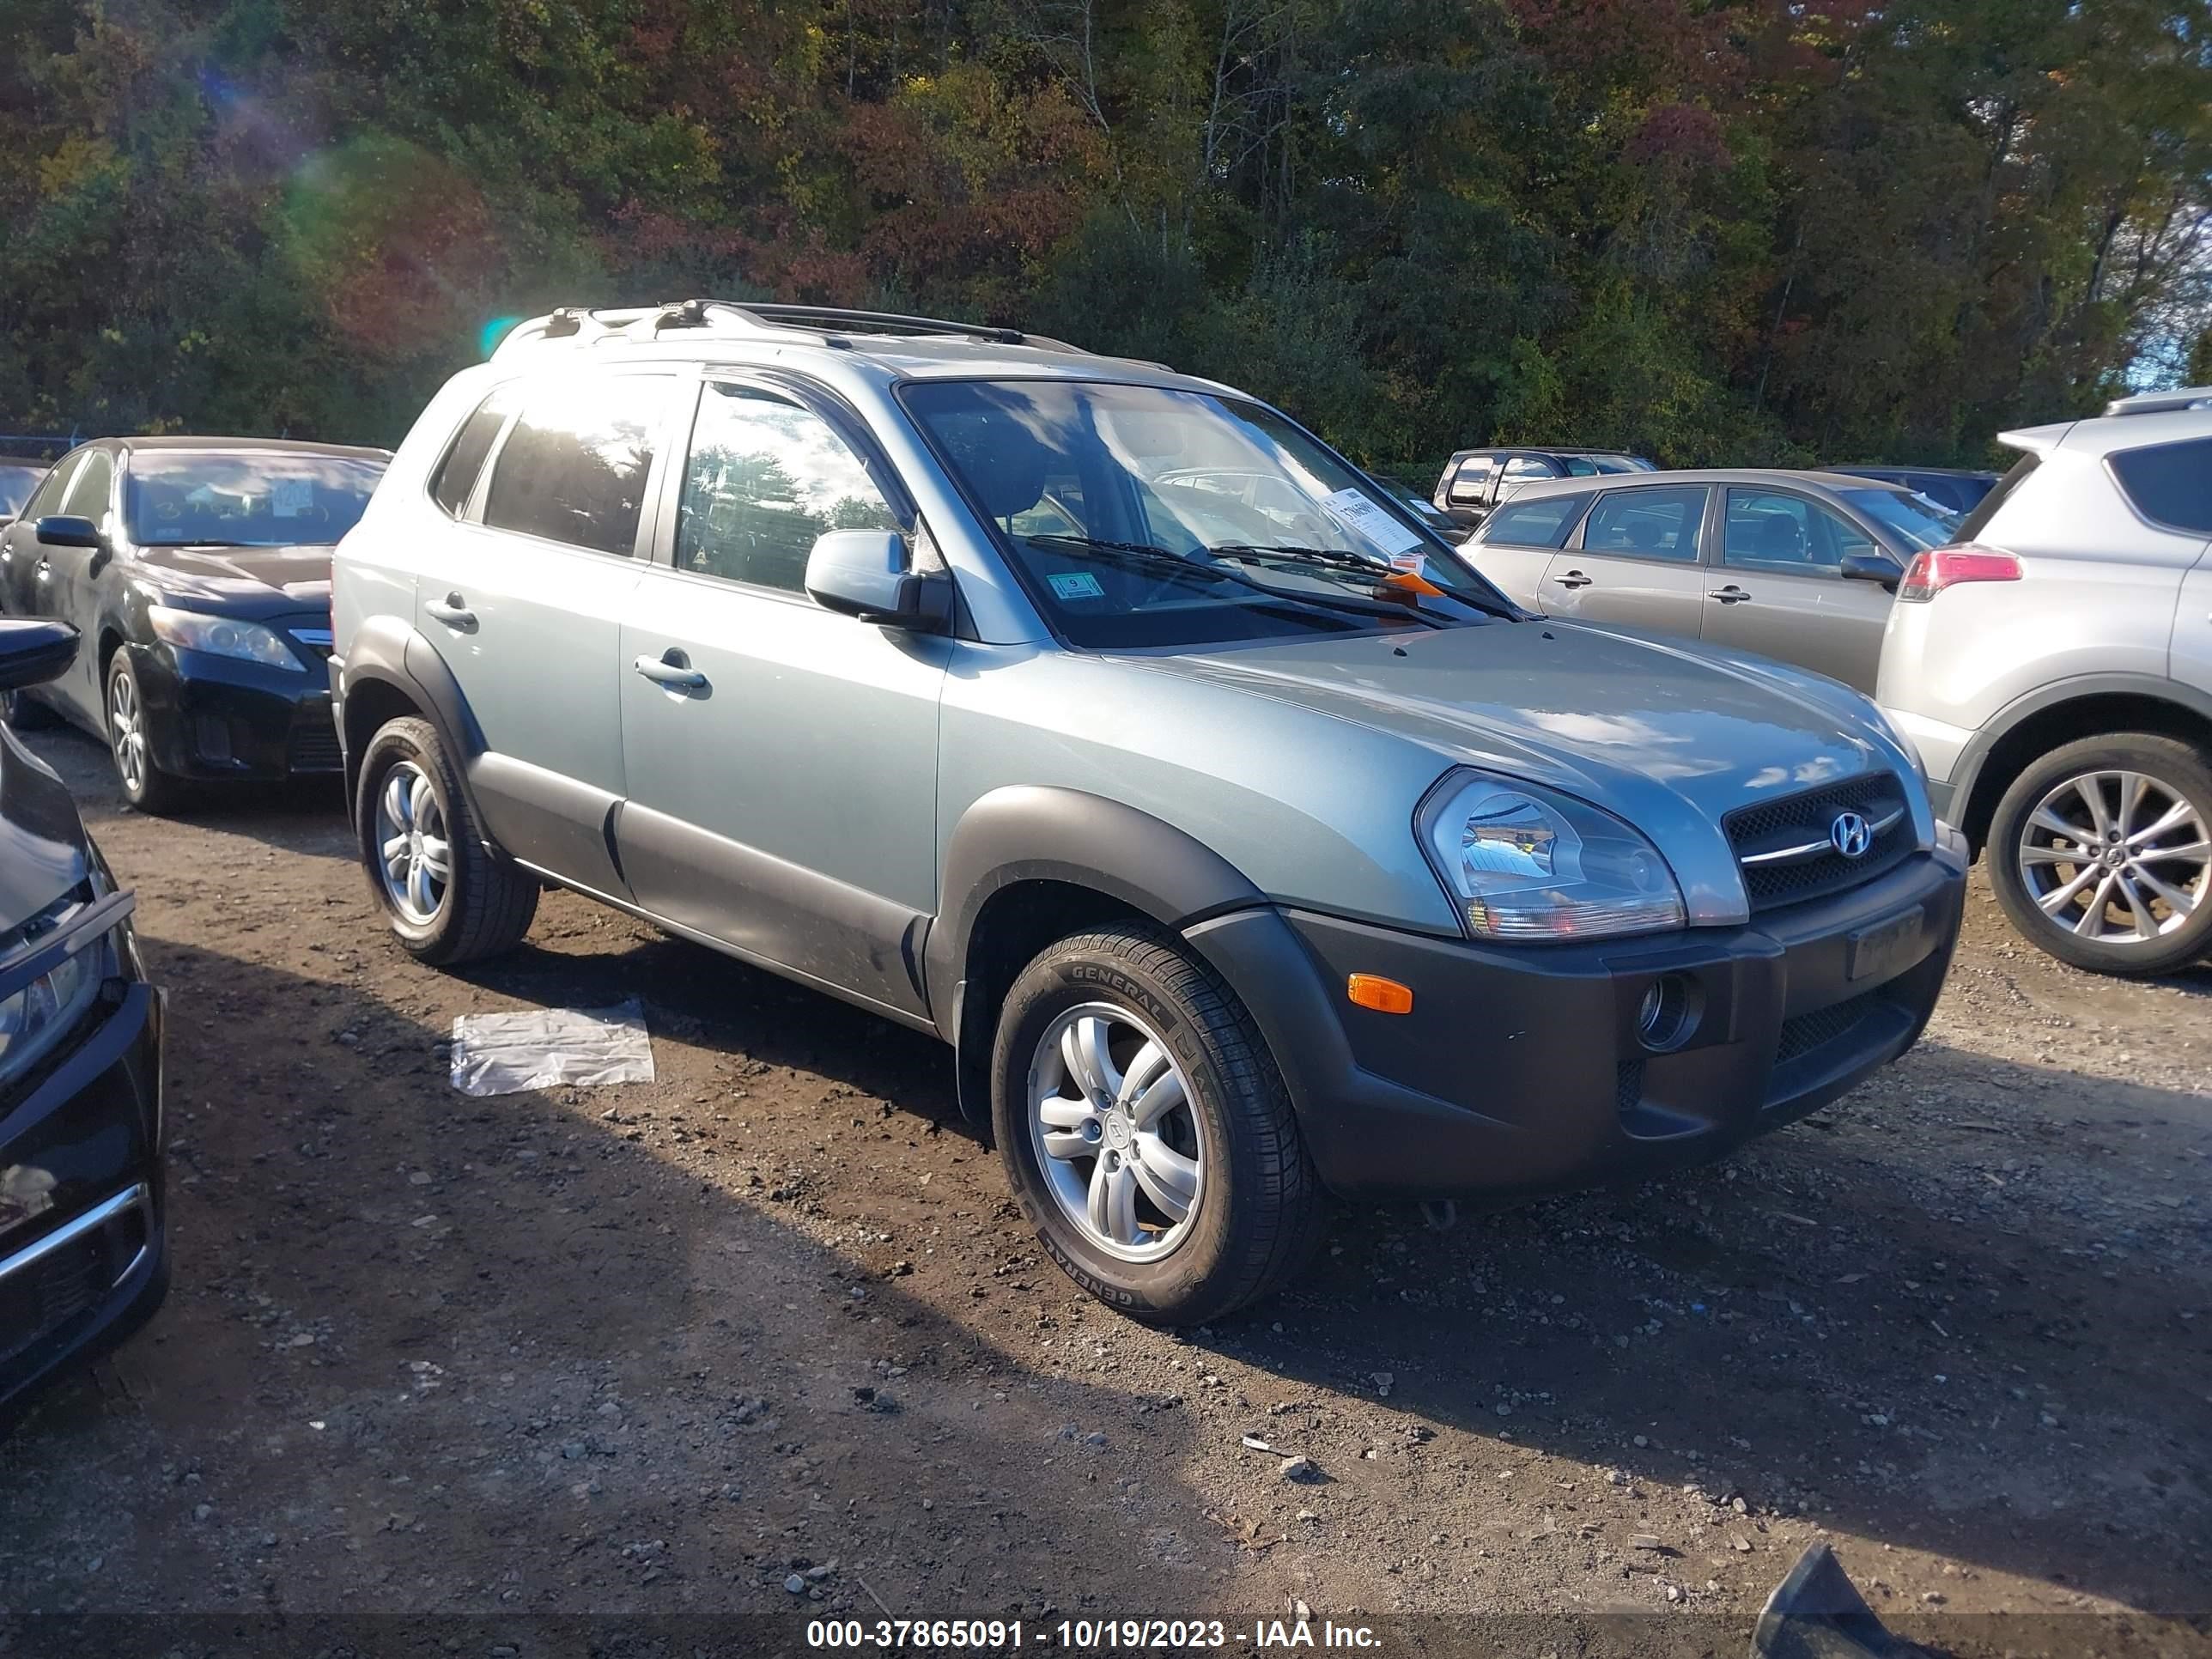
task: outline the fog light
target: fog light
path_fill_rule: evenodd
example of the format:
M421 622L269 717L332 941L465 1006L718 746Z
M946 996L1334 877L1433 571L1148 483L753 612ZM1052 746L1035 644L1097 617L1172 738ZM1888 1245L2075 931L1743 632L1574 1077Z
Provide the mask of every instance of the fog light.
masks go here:
M1689 1036L1696 1024L1697 1002L1695 987L1688 978L1677 973L1662 975L1648 987L1638 1010L1638 1036L1646 1048L1659 1053L1677 1046Z

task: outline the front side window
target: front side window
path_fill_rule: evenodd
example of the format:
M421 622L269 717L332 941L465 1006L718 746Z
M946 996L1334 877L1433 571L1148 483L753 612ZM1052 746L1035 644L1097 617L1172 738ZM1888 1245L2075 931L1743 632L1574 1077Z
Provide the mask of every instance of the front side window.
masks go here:
M1704 486L1616 489L1603 495L1590 513L1583 533L1583 549L1588 551L1693 564L1698 559L1699 533L1706 507L1707 491Z
M532 387L523 395L520 414L494 462L483 514L484 525L611 555L627 556L634 553L645 493L672 380L664 375L567 376Z
M1170 646L1302 635L1465 625L1511 611L1504 601L1404 507L1279 414L1239 398L1150 386L1056 380L917 381L901 389L902 400L971 503L996 530L1016 574L1065 640L1094 648Z
M107 451L93 451L71 481L58 512L63 515L82 518L98 525L105 519L109 510L113 477L113 460Z
M25 506L21 516L31 520L59 514L61 502L71 481L90 452L81 450L65 456L51 469Z
M1493 514L1478 538L1484 544L1503 544L1555 550L1561 547L1590 497L1585 493L1553 495L1508 502Z
M2197 439L2118 452L2110 456L2110 466L2136 511L2155 522L2198 534L2212 534L2212 439Z
M1528 457L1517 457L1507 463L1503 473L1503 482L1510 484L1540 479L1549 479L1561 475L1549 462Z
M1842 563L1832 529L1835 521L1802 497L1779 493L1735 489L1729 489L1722 562L1729 568L1789 574L1835 574Z
M794 592L803 592L806 563L815 539L831 530L900 528L899 521L860 459L826 421L788 399L755 388L709 383L702 392L684 477L674 550L676 568Z
M333 544L359 520L386 468L381 459L279 449L239 450L140 449L131 453L125 475L124 514L131 541L143 546L208 545L253 546Z

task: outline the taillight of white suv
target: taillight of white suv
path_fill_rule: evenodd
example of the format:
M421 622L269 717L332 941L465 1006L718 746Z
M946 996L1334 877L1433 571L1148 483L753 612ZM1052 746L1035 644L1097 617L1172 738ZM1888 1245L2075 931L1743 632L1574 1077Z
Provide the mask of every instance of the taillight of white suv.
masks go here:
M1895 594L1898 603L1926 602L1948 587L1970 582L2021 580L2023 573L2020 559L2011 552L1973 544L1964 544L1922 551L1914 556Z

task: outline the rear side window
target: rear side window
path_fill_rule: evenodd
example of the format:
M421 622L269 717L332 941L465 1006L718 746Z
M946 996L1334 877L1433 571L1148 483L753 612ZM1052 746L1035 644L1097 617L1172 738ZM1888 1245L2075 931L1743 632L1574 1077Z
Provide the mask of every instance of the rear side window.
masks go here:
M2005 501L2039 465L2039 455L2027 452L1961 521L1953 538L1954 544L1977 541Z
M569 379L533 388L523 399L520 414L494 464L483 515L487 526L525 533L599 552L626 556L634 553L646 488L672 381L661 375Z
M1479 539L1486 544L1504 544L1556 550L1563 546L1572 527L1592 497L1586 494L1568 494L1507 503L1492 514Z
M432 485L432 495L448 514L459 517L471 497L485 458L514 406L513 388L501 387L490 394L464 424L441 465Z
M1689 563L1698 558L1698 537L1709 494L1704 486L1616 489L1601 495L1589 514L1583 539L1585 550Z
M2136 510L2153 521L2200 534L2212 534L2212 438L2185 441L2118 452L2109 457L2110 466Z

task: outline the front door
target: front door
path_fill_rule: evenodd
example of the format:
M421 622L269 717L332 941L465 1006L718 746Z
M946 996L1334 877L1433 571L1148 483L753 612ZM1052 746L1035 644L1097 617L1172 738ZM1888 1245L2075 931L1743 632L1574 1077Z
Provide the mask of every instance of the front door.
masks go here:
M70 479L56 514L88 520L102 532L106 544L96 549L36 544L32 576L40 613L58 617L77 626L82 637L78 653L65 672L44 689L49 700L72 711L79 719L97 724L102 720L104 690L100 684L97 580L113 558L123 530L114 510L114 454L107 449L93 449Z
M1719 555L1705 602L1704 637L1710 641L1758 653L1838 678L1870 695L1875 686L1893 593L1880 582L1843 578L1843 559L1850 551L1888 556L1863 529L1826 506L1789 490L1728 487Z
M454 533L441 538L438 563L417 577L416 628L451 670L483 734L484 750L468 768L473 793L494 840L523 861L599 891L623 897L626 890L608 848L608 823L623 790L619 676L620 617L638 582L653 529L646 512L679 380L668 374L610 374L601 376L562 375L519 388L515 413Z
M883 459L830 408L766 385L710 380L702 389L666 543L669 550L629 599L621 629L622 721L629 796L617 820L623 868L639 904L752 957L910 1016L926 1012L918 974L922 927L936 908L935 803L938 708L950 647L945 639L874 626L818 607L803 591L806 558L816 538L830 529L912 528L915 521Z
M1567 548L1553 556L1540 589L1539 605L1548 615L1628 626L1692 638L1698 637L1706 574L1700 561L1701 533L1709 495L1706 486L1617 487L1601 495Z

